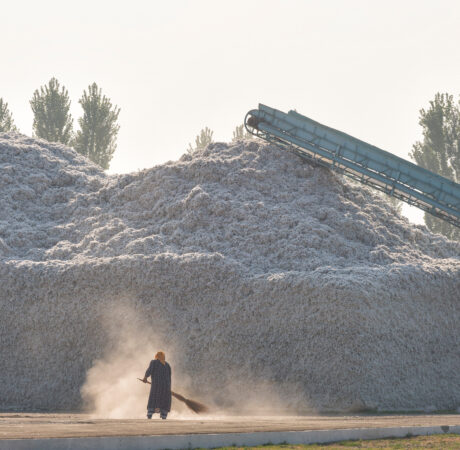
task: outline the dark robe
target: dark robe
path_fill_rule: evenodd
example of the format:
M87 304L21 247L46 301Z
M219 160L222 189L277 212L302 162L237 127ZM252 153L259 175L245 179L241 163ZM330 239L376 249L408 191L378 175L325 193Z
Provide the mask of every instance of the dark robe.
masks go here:
M152 412L158 412L161 410L169 412L171 407L171 369L167 361L164 366L159 360L152 360L145 374L145 377L151 377L151 386L147 409Z

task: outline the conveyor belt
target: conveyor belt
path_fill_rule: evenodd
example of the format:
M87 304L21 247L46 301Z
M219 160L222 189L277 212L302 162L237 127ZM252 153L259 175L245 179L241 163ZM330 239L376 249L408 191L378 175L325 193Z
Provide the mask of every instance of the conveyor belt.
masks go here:
M452 181L392 154L342 132L328 127L312 120L294 111L287 113L260 104L259 108L248 112L245 119L245 127L251 133L284 149L289 150L310 161L332 169L417 207L460 228L460 185Z

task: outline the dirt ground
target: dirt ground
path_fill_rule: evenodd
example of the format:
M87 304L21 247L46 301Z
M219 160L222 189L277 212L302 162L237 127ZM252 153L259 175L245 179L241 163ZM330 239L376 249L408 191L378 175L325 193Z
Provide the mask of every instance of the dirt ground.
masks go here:
M0 439L35 438L90 437L115 436L141 436L167 434L228 433L267 431L288 431L386 427L413 426L449 426L460 425L460 414L432 415L385 415L373 416L367 415L345 416L253 416L249 417L235 416L212 416L189 419L168 419L164 422L158 418L153 420L125 419L95 419L88 415L83 414L47 413L0 413Z

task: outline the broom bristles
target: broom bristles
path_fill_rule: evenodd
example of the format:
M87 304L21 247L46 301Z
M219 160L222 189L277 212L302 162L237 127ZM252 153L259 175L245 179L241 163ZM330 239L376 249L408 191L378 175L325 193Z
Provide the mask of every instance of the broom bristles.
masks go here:
M197 414L206 412L209 410L208 407L196 401L189 399L186 398L179 394L172 391L171 392L171 393L174 397L188 405L186 406Z
M180 401L184 402L188 408L198 414L201 413L208 412L209 408L205 405L196 401L189 399L188 399L177 393L173 391L171 391L171 395L173 396ZM138 380L143 381L142 379L138 378ZM152 384L148 381L147 382L148 384Z

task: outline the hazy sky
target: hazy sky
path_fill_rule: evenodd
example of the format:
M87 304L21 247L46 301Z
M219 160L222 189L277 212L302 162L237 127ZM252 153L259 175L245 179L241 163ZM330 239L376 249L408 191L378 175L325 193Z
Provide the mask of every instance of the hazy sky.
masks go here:
M460 0L420 0L376 1L370 0L243 0L93 1L82 0L70 2L47 0L33 1L0 1L2 41L0 71L0 96L7 102L21 132L31 135L32 117L29 102L34 90L54 76L68 88L72 101L72 113L75 119L82 114L78 100L87 85L96 81L108 97L121 108L118 148L111 165L110 173L133 171L179 157L202 127L209 125L218 141L230 141L234 127L242 123L245 113L260 102L285 111L293 109L329 126L339 129L406 158L414 141L421 137L417 113L439 91L458 95L460 91ZM410 218L419 222L421 215L409 211Z

